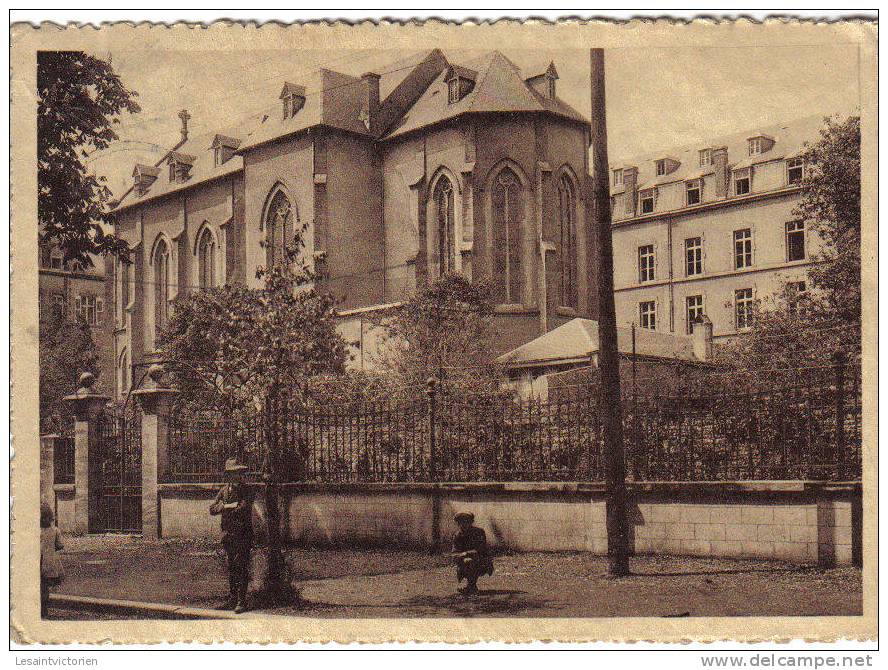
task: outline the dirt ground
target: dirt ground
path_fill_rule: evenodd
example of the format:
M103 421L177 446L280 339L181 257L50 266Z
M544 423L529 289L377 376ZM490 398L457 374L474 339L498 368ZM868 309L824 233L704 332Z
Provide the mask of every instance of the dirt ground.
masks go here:
M616 580L605 577L606 558L585 553L535 553L499 555L495 559L496 574L479 582L481 594L468 598L456 593L456 582L446 557L417 551L312 549L287 550L287 562L300 598L298 606L268 610L276 614L338 618L377 617L521 616L576 617L646 616L669 617L696 616L773 616L854 615L862 612L861 574L858 568L821 569L778 562L650 556L637 556L631 560L632 576ZM168 540L150 543L131 537L69 538L63 557L67 577L58 590L63 593L204 607L215 607L228 594L222 547L203 541ZM264 562L261 550L256 549L252 572L260 573Z

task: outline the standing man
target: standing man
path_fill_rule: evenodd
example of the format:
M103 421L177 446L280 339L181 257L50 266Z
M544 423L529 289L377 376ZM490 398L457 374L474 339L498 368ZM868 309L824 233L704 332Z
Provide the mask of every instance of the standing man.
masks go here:
M249 579L249 563L252 544L252 517L253 495L244 478L249 468L239 463L234 457L226 460L223 476L226 483L219 492L210 508L211 515L221 515L222 543L227 556L230 592L229 597L221 607L225 609L234 608L235 613L241 613L247 610L246 598Z

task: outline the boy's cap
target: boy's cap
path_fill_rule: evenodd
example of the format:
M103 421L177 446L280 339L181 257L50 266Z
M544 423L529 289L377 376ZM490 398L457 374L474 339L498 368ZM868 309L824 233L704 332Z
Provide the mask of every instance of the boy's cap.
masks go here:
M470 523L474 523L475 518L473 513L468 512L458 512L454 518L457 523L462 519L466 520Z
M245 473L250 469L245 465L239 464L236 458L230 458L226 460L225 465L224 472L230 474L240 474Z

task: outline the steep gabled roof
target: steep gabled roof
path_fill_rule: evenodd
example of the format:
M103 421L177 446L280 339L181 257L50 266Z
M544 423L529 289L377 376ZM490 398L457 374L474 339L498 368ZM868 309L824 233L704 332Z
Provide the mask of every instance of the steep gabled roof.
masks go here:
M547 112L587 124L588 119L559 99L548 99L534 91L525 81L518 67L498 51L494 51L481 58L465 63L460 66L477 73L474 88L455 104L448 101L446 81L448 72L441 72L416 102L390 130L383 138L388 139L402 136L413 131L451 119L466 113L507 112Z

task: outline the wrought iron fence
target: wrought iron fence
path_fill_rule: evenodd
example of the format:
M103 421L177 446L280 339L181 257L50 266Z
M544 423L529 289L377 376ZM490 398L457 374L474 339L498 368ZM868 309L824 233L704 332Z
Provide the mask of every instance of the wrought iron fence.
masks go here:
M75 459L74 438L69 436L60 436L54 439L53 450L53 457L54 479L54 484L73 484L75 480Z
M261 469L262 447L264 437L263 416L259 413L240 418L228 418L220 416L208 416L196 417L175 413L170 417L166 480L172 482L187 482L218 481L227 459L233 457L249 468L252 473L259 473Z
M597 393L590 386L559 388L546 400L519 401L499 396L465 398L432 390L409 401L364 402L317 406L270 404L265 411L243 420L212 418L173 420L170 433L169 476L172 481L204 481L217 479L226 458L234 455L256 472L261 468L263 450L272 445L274 474L282 481L309 482L534 481L604 481L604 462ZM796 479L853 480L861 477L861 404L859 364L797 370L738 386L736 378L712 376L669 395L623 393L623 411L627 475L635 481L704 481Z
M141 414L135 411L122 414L106 411L101 414L98 420L96 430L99 470L98 505L90 520L91 529L95 532L111 532L132 533L141 531Z

